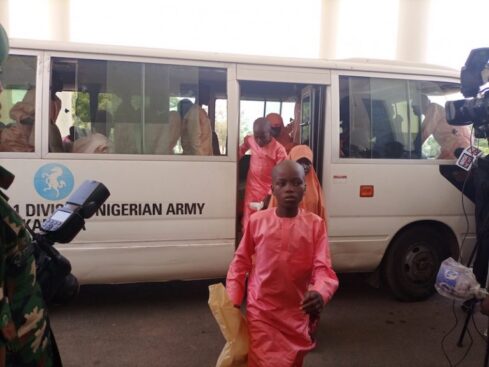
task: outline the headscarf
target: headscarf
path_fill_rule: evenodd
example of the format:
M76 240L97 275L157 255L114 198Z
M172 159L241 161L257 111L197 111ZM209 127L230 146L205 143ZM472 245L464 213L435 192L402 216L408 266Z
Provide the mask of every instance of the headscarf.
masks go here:
M313 163L313 153L309 146L305 145L298 145L294 147L293 147L290 152L288 158L288 159L292 160L297 161L303 158L307 159L308 160L312 163ZM311 165L311 170L315 170L314 169Z
M288 154L294 145L291 138L287 132L285 128L283 120L281 116L277 113L269 113L265 118L269 121L272 128L280 128L280 132L279 136L275 138L286 150Z

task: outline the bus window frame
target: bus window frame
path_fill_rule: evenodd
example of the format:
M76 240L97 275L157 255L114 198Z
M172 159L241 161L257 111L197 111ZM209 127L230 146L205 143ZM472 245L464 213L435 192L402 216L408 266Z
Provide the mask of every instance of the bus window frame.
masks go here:
M43 89L42 80L43 80L41 70L43 66L43 51L16 49L10 49L9 55L18 56L32 56L37 57L36 62L36 99L35 112L34 127L35 125L34 134L34 152L0 152L1 157L7 159L22 159L41 158L42 146L41 132L42 128L42 104L37 101L41 101Z
M329 67L321 68L316 68L298 67L258 65L237 63L237 77L238 81L257 81L283 83L311 84L318 85L323 85L327 86L331 84L331 75L332 71Z
M227 154L217 156L177 155L124 154L111 153L95 154L63 152L64 153L48 152L48 143L42 147L41 158L63 160L119 160L142 161L178 161L237 162L237 139L232 139L228 137L238 134L238 124L239 102L232 106L231 98L238 99L238 87L235 64L222 62L198 61L185 59L116 55L99 53L52 51L41 51L44 67L42 71L43 89L43 95L42 106L49 106L49 88L51 72L51 63L53 58L66 58L92 60L131 62L183 66L206 67L226 70L227 106ZM49 107L47 107L42 116L43 127L42 141L48 142Z
M456 83L460 83L459 79L455 78L417 75L392 72L387 73L375 72L357 72L345 70L333 70L331 77L332 108L330 113L332 122L330 139L330 145L332 150L331 155L331 163L336 164L375 164L391 165L400 163L410 165L429 165L454 164L455 160L449 159L421 159L397 158L393 159L381 158L358 158L340 157L339 151L340 149L339 141L340 131L340 110L339 79L340 76L351 77L361 77L390 79L410 81L445 82Z

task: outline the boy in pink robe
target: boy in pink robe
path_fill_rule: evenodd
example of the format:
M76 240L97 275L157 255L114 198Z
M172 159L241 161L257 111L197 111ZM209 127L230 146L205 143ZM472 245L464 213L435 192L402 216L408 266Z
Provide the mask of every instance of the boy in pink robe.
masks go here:
M324 219L298 207L305 190L303 167L294 161L288 160L276 166L273 171L273 182L272 191L278 202L277 208L271 208L255 213L250 219L243 237L228 270L226 288L229 296L236 308L240 306L247 292L247 314L250 342L248 358L248 367L298 367L302 365L305 354L315 346L310 330L311 320L317 320L324 304L330 300L338 286L338 280L332 268ZM245 285L247 274L249 274L247 291Z
M271 173L274 166L287 158L287 154L285 148L272 137L270 122L264 118L258 118L253 125L253 136L246 136L243 143L239 148L239 159L241 159L248 150L251 150L251 156L249 170L247 175L244 202L242 224L244 230L251 214L256 210L250 209L250 203L263 201L267 207L270 196L270 189L272 181Z

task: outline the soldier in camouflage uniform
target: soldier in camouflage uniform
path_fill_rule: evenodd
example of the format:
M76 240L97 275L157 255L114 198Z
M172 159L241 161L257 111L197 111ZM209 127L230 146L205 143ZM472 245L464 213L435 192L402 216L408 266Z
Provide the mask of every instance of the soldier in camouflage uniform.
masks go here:
M61 362L51 333L46 309L40 288L36 280L36 269L31 236L25 227L22 219L8 203L8 199L0 190L0 367L43 367L60 366ZM0 75L1 73L1 66L8 54L9 47L7 35L4 29L0 23ZM13 181L14 176L0 165L0 188L7 189Z
M4 195L0 195L0 335L0 367L47 367L54 366L53 359L53 347L47 312L39 285L36 280L36 268L30 234L26 229L22 219L8 203ZM2 181L6 176L6 172L0 165L0 187L2 187Z

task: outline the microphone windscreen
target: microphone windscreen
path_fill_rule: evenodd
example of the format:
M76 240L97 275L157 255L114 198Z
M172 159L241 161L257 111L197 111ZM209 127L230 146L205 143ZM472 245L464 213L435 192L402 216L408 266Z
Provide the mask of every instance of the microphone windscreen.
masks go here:
M461 147L457 148L454 150L454 154L456 158L459 158L460 156L464 150L464 148L459 148Z

